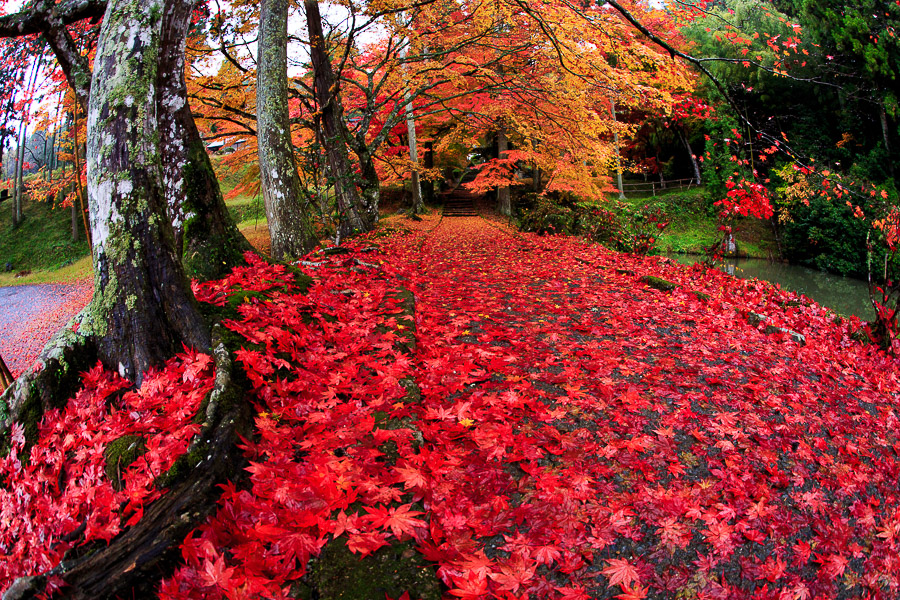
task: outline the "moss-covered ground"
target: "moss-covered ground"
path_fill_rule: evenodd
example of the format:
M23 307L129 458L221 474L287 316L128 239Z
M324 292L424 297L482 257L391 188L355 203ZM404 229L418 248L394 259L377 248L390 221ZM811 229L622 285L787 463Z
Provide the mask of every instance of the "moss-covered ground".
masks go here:
M626 205L634 209L646 206L652 210L659 209L668 217L669 226L657 239L657 253L704 254L705 249L720 240L722 236L718 228L717 215L718 209L712 205L714 200L704 186L687 189L665 191L653 196L633 194L624 201ZM739 255L752 258L769 258L778 255L777 248L770 224L764 221L750 217L737 219L735 234Z

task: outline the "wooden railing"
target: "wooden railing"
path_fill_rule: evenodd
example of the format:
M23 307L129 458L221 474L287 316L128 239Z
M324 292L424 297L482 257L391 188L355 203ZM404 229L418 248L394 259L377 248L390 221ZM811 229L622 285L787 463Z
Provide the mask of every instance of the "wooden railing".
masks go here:
M690 188L697 185L696 178L687 178L685 179L669 180L665 181L629 182L623 183L623 190L627 197L628 193L651 194L655 196L658 192L676 189L681 190Z

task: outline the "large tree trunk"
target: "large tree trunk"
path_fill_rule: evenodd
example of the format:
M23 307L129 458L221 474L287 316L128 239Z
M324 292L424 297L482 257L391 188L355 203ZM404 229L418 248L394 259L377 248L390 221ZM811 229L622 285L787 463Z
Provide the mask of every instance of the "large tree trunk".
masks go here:
M299 258L313 248L317 241L310 217L308 200L304 196L294 157L289 118L287 68L287 24L289 0L261 0L257 82L257 129L259 164L264 201L271 241L272 256L279 260L288 257Z
M209 330L200 315L176 250L172 226L168 219L163 171L158 109L160 102L158 59L170 49L163 47L162 18L181 4L191 5L190 0L150 0L138 3L127 0L112 0L107 8L95 58L87 123L87 171L96 291L81 326L95 339L100 360L139 384L144 370L171 357L184 343L205 350L210 346Z
M253 249L237 228L226 206L215 174L188 104L185 77L185 42L192 15L192 2L177 2L164 16L158 71L158 107L161 159L164 171L165 198L169 217L174 229L177 255L182 257L183 266L188 276L206 280L224 276L234 266L243 262L243 252Z
M314 75L314 90L321 115L327 159L333 180L340 218L339 238L357 232L366 232L372 229L377 219L377 191L368 186L365 196L361 197L357 189L357 177L353 171L347 147L351 140L343 119L343 111L339 90L325 43L318 1L304 0L310 41L310 52ZM366 170L365 157L361 156L362 166Z
M893 180L895 177L894 166L891 157L890 132L890 127L889 129L887 114L883 101L879 108L879 114L886 154L888 159L887 162L889 173Z
M221 340L212 345L209 332L198 311L175 249L173 229L167 217L165 176L161 161L171 140L160 128L160 106L174 101L166 92L161 69L171 52L183 52L186 25L177 18L190 14L194 0L110 0L97 48L89 103L87 167L91 225L94 237L95 293L93 301L70 326L60 330L43 351L36 364L0 396L0 406L6 409L0 432L6 431L12 422L34 422L46 408L63 404L80 384L79 374L100 357L104 364L139 382L145 368L170 357L183 342L213 353L216 367L216 384L203 408L201 429L165 479L166 494L149 506L140 521L107 544L87 544L66 555L66 561L42 575L18 579L3 596L6 600L37 597L42 592L48 575L63 578L65 597L84 599L150 596L157 581L171 565L185 536L214 509L222 481L240 471L241 456L236 444L239 426L248 422L249 405L243 401L231 377L232 357Z

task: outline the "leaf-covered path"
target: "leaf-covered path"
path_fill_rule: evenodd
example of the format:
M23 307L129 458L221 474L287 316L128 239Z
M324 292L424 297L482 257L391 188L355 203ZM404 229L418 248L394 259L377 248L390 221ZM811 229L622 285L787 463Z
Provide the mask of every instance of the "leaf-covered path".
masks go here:
M43 284L0 287L0 352L14 376L18 376L35 360L44 346L54 333L87 304L92 294L92 281L85 281L72 284Z
M227 485L216 515L183 542L183 566L160 588L163 598L389 597L436 598L757 598L898 597L900 565L898 374L896 360L848 338L848 325L814 304L763 284L681 266L664 259L620 255L575 239L526 236L480 218L447 220L432 217L420 223L397 221L354 243L349 253L316 253L302 264L315 281L305 293L285 268L254 261L222 281L195 286L200 300L238 311L228 325L244 346L237 354L256 400L255 429L244 444L250 480ZM93 467L90 493L115 499L105 506L86 506L74 485L55 491L53 476L27 486L29 495L47 494L40 543L8 526L0 539L4 553L49 566L71 545L71 533L85 519L96 540L115 536L122 521L139 519L143 504L157 497L150 475L169 464L157 447L177 447L179 430L140 415L157 415L169 388L202 390L211 385L210 358L186 353L146 383L140 396L130 393L109 407L119 385L114 374L92 373L79 401L77 419L123 418L147 438L148 453L121 473L129 488L114 492ZM79 451L88 464L100 464L110 427L99 437L61 441L62 424L76 418L68 411L48 417L46 442L35 445L29 470L54 473L63 452ZM672 291L659 291L641 281L648 274L677 283ZM0 576L7 577L35 568L9 560ZM767 335L767 325L805 335L805 346L779 330ZM3 476L16 478L16 464L6 458ZM190 433L183 407L174 424ZM769 318L756 326L746 319L751 311ZM5 512L6 523L23 519Z

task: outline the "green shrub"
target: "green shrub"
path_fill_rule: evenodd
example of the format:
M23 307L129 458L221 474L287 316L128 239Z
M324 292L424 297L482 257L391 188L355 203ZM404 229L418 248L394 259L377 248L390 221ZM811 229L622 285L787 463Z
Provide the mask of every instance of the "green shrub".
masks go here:
M790 221L784 224L782 244L784 256L790 261L837 274L864 278L867 273L866 237L872 227L868 222L854 217L853 212L848 206L828 199L815 197L809 200L809 205L799 204L792 208Z
M519 219L519 228L523 231L535 232L540 235L555 234L575 235L579 233L579 220L577 206L568 198L555 198L539 196L535 194L526 194L520 200L519 205L521 212Z
M647 205L636 207L612 201L602 202L578 202L570 196L552 198L527 195L520 204L523 208L519 220L520 230L544 234L582 235L607 247L618 251L648 254L653 251L659 235L669 223L660 207Z

